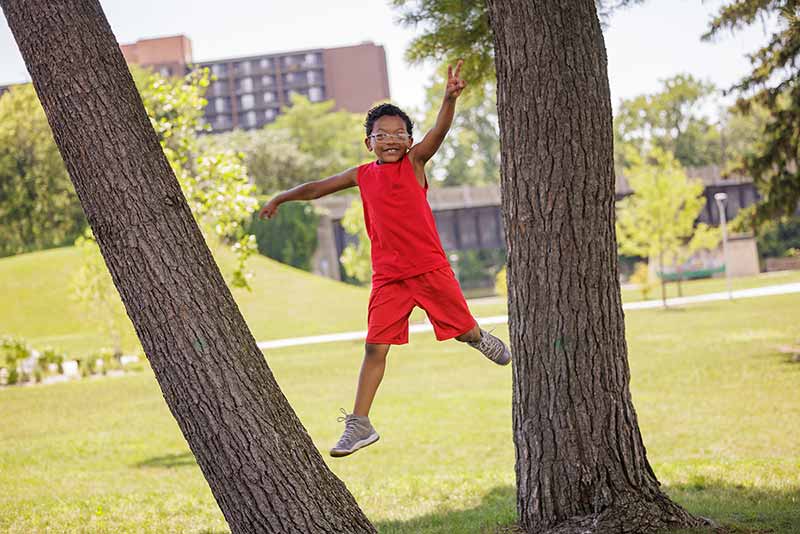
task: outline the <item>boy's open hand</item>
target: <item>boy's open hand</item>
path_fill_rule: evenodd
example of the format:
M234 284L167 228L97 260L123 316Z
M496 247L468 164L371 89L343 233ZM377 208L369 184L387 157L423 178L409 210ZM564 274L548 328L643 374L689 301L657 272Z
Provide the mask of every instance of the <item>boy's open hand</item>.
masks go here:
M263 206L259 212L258 217L260 220L265 218L269 219L273 217L277 212L279 204L276 201L276 199L271 199L267 204Z
M455 71L453 73L452 65L448 65L448 77L445 95L445 99L454 100L459 97L466 85L466 82L459 77L462 65L463 65L463 60L458 60Z

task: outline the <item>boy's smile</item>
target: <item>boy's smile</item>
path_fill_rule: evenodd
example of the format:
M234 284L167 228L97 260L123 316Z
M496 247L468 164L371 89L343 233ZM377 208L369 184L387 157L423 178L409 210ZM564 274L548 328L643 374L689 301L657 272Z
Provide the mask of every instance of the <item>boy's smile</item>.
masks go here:
M374 151L380 163L389 163L399 161L405 154L412 145L413 140L407 133L405 122L398 116L388 116L383 116L376 120L373 126L371 135L365 139L365 144L368 150Z

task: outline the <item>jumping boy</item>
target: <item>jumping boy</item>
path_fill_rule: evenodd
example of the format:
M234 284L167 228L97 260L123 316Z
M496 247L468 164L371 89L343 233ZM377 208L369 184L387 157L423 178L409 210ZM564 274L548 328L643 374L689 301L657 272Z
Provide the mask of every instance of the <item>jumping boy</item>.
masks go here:
M456 101L466 85L459 77L463 61L459 61L454 73L450 65L444 98L435 125L419 143L413 144L411 119L401 110L390 104L379 105L368 112L365 124L367 149L378 157L376 161L356 167L322 180L302 184L276 196L260 210L259 217L273 218L280 204L288 201L316 199L346 188L359 186L366 228L371 242L372 285L368 308L368 329L363 360L352 414L345 414L343 435L329 453L335 457L345 456L377 441L379 437L369 420L368 414L385 370L386 357L391 346L408 343L408 319L415 305L425 309L438 341L455 338L475 348L497 364L506 365L511 361L510 351L501 340L480 328L471 314L443 250L427 198L428 183L424 167L440 146L453 120Z

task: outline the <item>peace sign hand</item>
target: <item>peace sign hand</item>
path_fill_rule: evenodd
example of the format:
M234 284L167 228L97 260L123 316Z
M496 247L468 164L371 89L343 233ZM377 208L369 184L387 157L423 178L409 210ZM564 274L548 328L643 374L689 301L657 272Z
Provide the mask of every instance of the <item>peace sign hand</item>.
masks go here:
M448 79L445 94L445 98L449 100L454 100L458 98L466 85L465 81L459 78L460 72L463 64L463 60L458 60L455 71L453 73L452 65L448 65Z

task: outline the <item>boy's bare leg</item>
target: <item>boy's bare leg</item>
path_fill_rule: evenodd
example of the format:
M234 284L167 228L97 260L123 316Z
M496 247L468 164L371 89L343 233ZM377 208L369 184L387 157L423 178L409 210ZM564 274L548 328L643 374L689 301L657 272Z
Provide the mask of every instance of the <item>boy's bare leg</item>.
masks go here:
M462 342L475 342L480 341L481 337L480 329L477 323L472 329L465 333L461 335L456 337L455 339Z
M365 346L365 354L360 373L353 412L357 416L368 416L374 397L383 377L386 363L386 357L390 348L390 344L375 344L367 343Z

